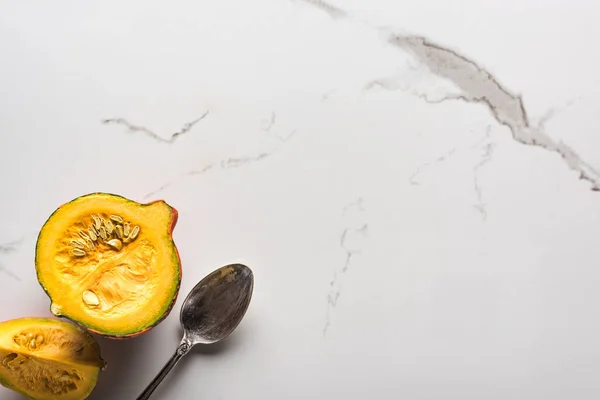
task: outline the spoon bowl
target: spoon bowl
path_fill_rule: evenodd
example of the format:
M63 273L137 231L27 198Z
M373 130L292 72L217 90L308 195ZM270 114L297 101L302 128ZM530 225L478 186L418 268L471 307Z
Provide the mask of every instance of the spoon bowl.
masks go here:
M240 264L231 264L218 269L208 275L193 288L184 301L180 315L180 321L184 331L184 337L195 344L210 344L222 340L231 334L241 321L249 305L253 289L253 273L247 266Z
M137 399L138 400L147 400L170 371L190 350L195 344L211 344L223 340L233 332L242 320L249 306L253 291L254 279L252 271L246 266L242 264L228 264L214 271L201 280L189 293L183 303L180 314L180 321L184 332L183 337L175 353Z

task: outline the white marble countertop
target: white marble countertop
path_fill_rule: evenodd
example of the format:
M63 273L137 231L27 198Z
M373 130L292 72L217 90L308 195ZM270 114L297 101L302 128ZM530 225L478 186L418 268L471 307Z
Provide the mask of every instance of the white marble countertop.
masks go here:
M0 319L50 315L48 298L37 283L33 262L36 234L52 210L75 197L97 191L117 193L140 202L163 199L180 211L174 235L183 262L183 284L174 312L149 334L125 341L100 340L108 366L90 399L133 399L169 357L179 341L178 310L187 292L207 273L229 262L244 262L255 271L255 293L245 320L225 343L189 355L155 393L156 399L235 399L594 400L600 396L600 323L596 322L600 296L600 173L600 94L600 3L592 0L476 0L366 1L274 0L201 2L113 1L4 1L0 15L0 166L3 188L0 203ZM0 387L0 399L19 398Z

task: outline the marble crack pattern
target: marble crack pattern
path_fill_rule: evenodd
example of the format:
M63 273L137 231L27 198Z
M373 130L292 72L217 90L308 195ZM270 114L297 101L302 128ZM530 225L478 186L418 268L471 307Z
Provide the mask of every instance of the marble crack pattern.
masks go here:
M266 123L263 129L265 132L269 132L273 127L275 125L276 119L276 113L273 111L270 118Z
M447 95L440 99L432 100L423 94L417 96L431 104L454 100L483 105L487 108L498 123L509 128L515 141L525 145L536 146L557 154L562 158L569 168L579 174L579 178L590 183L591 190L600 192L600 173L593 166L582 159L576 151L563 142L551 138L544 130L544 120L535 126L530 123L522 97L513 93L501 84L499 80L473 60L449 48L440 45L422 36L410 35L388 34L387 39L388 43L412 55L431 71L430 72L455 84L461 93ZM338 17L351 17L346 12L321 0L302 0L327 13L330 9L339 10ZM383 79L369 83L366 88L381 87L396 90L396 86ZM385 33L386 29L375 28L371 23L366 25Z
M209 112L207 110L204 114L192 121L184 124L180 130L174 133L167 139L146 128L146 127L136 125L129 123L126 119L122 118L106 119L102 120L102 123L106 125L111 124L122 125L126 127L129 132L140 132L158 142L169 144L173 144L177 139L191 131L194 126L208 116Z
M21 281L21 279L13 272L9 269L0 264L0 273L3 273L7 275L8 277L18 281Z
M225 169L230 168L234 168L239 167L245 164L262 160L273 154L264 152L254 156L248 156L236 158L229 158L220 162L220 167Z
M201 175L210 171L220 169L220 170L231 169L241 167L247 164L263 160L274 154L274 150L273 152L263 152L253 156L235 157L228 158L215 163L209 164L203 167L182 173L179 177L171 181L165 183L158 188L150 192L143 196L144 201L145 200L149 199L168 188L181 179L187 178L199 175Z
M341 267L333 270L333 278L330 283L330 289L327 295L326 316L325 324L323 328L323 336L326 336L331 324L333 310L337 307L339 299L341 295L342 283L342 276L348 272L354 256L360 253L360 246L366 237L368 232L368 224L365 220L365 210L363 198L360 198L355 201L345 206L342 212L342 217L347 220L347 225L342 231L340 237L339 245L343 251L345 259Z
M423 37L392 35L388 38L390 44L411 54L417 59L433 74L450 81L460 90L460 94L451 94L437 100L429 100L426 95L419 96L427 102L433 104L447 101L456 100L472 103L482 104L487 107L496 121L500 124L509 128L514 140L522 144L540 147L552 152L559 154L571 169L579 173L579 178L591 182L591 189L596 191L600 190L600 174L567 145L553 139L544 132L543 123L533 126L530 122L521 96L512 93L506 88L492 75L473 61L455 51L440 46Z
M482 150L483 154L480 160L473 169L473 182L475 193L476 193L477 203L472 206L480 213L483 222L487 219L487 214L486 203L484 202L482 186L480 180L479 173L481 168L491 161L494 149L495 149L495 143L489 141L483 146ZM490 134L490 129L488 128L486 135L483 140L489 140Z
M343 273L347 272L352 260L352 257L361 252L360 250L354 249L347 247L346 243L346 239L349 233L357 233L362 235L366 235L368 227L368 224L364 223L361 227L356 229L354 228L345 228L341 235L340 241L340 245L344 250L346 254L346 259L342 271Z
M171 186L180 180L204 174L213 170L222 170L238 168L248 164L261 161L275 154L280 149L278 147L270 151L264 151L257 154L238 157L230 157L216 162L210 163L200 168L191 170L184 172L174 179L163 184L159 187L143 196L144 201L150 199ZM274 111L265 125L262 129L265 132L270 134L272 138L284 144L290 140L296 133L295 130L286 136L282 136L278 134L271 132L276 120L276 115Z
M13 253L17 251L22 242L22 238L21 240L12 241L0 245L0 254L9 254ZM5 265L0 264L0 273L4 273L10 278L19 281L21 280L13 271L4 266Z
M318 9L326 13L333 19L337 19L347 17L347 13L343 10L337 7L322 0L301 0L301 1Z
M203 174L214 168L215 168L216 164L209 164L201 168L188 171L182 174L179 179L190 177ZM143 196L144 201L154 197L156 195L165 190L171 186L179 180L175 179L176 180L169 181L163 184L159 187Z
M414 186L418 186L422 184L418 178L421 173L427 169L432 168L438 164L445 162L454 156L466 151L471 151L474 149L482 153L478 161L473 168L473 185L476 198L476 202L473 206L475 210L479 213L484 221L487 219L486 203L484 202L482 185L480 179L480 169L492 160L493 151L495 150L496 144L490 141L491 135L491 126L487 126L485 135L475 143L465 148L454 148L445 153L433 160L419 165L413 173L409 176L408 182Z
M420 181L417 180L419 174L426 169L431 167L436 164L443 162L450 158L456 153L456 149L451 149L451 150L432 161L431 162L427 162L419 166L413 173L409 178L409 183L412 185L420 185Z

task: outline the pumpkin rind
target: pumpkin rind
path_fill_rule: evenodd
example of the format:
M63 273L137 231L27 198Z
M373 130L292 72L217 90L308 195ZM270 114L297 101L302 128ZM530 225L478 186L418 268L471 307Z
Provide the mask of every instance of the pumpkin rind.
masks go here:
M37 240L35 262L38 281L51 300L51 311L54 315L70 319L90 331L109 338L121 339L139 335L153 328L168 316L177 298L181 280L181 270L179 253L172 238L172 233L178 218L177 210L161 200L143 204L115 194L103 193L91 193L77 198L61 206L53 212L41 229Z
M31 317L11 320L0 323L0 384L28 398L36 400L79 400L88 397L95 387L100 373L106 366L106 362L102 359L99 345L89 333L74 324L56 319Z

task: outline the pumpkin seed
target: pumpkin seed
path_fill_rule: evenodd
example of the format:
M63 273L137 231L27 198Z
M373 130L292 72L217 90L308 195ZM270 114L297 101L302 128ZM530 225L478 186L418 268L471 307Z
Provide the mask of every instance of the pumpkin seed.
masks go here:
M103 240L107 240L107 234L105 228L102 226L101 226L98 231L99 235Z
M22 334L18 336L17 336L13 339L18 345L22 346L26 345L27 341L27 337L23 334Z
M88 248L92 250L96 249L94 244L91 240L91 239L87 242L86 243Z
M81 237L85 240L90 240L90 238L86 232L85 234L85 232L81 230L78 232Z
M116 234L119 239L123 239L123 227L121 225L117 225L115 228Z
M94 215L92 215L92 218L94 222L94 227L95 225L96 230L99 230L101 226L102 225L101 220L98 216Z
M105 225L106 231L109 236L112 235L113 231L114 231L114 227L113 223L109 220L105 222Z
M83 293L82 298L85 304L91 307L95 307L99 305L100 304L99 299L95 293L89 290L87 290Z
M121 241L118 239L112 239L107 242L107 243L109 246L118 251L121 250L122 246L123 246Z
M129 223L125 223L124 225L124 229L123 233L125 237L129 236L130 230L130 225Z
M71 243L73 246L78 248L83 249L85 248L85 243L84 243L79 240L75 239L76 240L72 240Z
M92 226L88 230L89 235L91 240L94 241L98 240L97 239L97 236L95 231Z
M83 250L78 248L74 248L73 250L72 248L72 254L79 257L87 255L85 254L87 253Z
M122 224L124 220L123 219L123 218L117 215L110 215L110 219L116 223Z
M135 240L139 234L140 228L139 226L135 226L128 237L131 241Z

